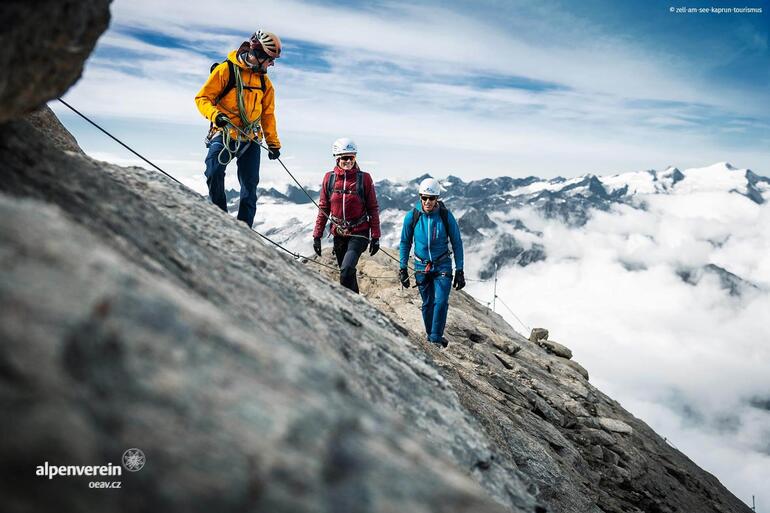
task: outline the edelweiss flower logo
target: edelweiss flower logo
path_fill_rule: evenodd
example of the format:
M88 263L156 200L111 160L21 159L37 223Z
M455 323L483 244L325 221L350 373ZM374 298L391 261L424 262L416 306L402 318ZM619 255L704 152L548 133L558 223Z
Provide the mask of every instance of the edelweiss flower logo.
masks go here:
M144 452L137 448L130 448L123 453L122 460L122 464L125 469L130 472L136 472L142 469L145 464L146 460Z

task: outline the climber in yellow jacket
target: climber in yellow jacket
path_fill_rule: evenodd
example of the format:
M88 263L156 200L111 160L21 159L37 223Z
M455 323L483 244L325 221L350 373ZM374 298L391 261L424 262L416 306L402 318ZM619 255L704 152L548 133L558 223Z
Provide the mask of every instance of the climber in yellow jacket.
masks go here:
M279 158L281 145L277 133L273 85L267 74L267 70L281 54L281 42L276 34L260 30L255 33L237 49L228 54L227 60L213 67L211 74L195 98L197 108L212 124L207 143L208 149L205 174L211 201L227 213L227 202L225 192L225 168L233 157L237 158L238 177L240 185L240 204L237 218L252 226L256 208L260 161L260 143L264 137L269 149L268 156L271 160Z

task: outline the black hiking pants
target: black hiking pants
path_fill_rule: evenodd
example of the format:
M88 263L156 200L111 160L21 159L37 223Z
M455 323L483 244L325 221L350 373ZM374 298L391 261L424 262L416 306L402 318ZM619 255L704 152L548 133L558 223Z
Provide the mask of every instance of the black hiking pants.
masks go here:
M347 237L335 236L333 240L334 253L340 268L340 284L358 294L359 291L356 275L356 267L360 256L367 247L369 242L367 238L361 237Z

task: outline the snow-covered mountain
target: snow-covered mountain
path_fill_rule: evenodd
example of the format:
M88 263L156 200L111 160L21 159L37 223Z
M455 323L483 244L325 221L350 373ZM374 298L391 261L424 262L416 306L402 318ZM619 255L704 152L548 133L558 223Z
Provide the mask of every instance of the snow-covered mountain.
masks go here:
M664 214L672 209L690 217L708 219L720 210L719 206L735 202L762 205L770 198L770 179L725 162L702 168L680 170L672 166L662 171L649 170L605 176L585 175L568 179L558 177L553 179L497 177L466 182L453 175L442 180L443 199L458 219L466 247L469 271L474 277L485 280L493 276L495 269L513 265L525 266L548 259L543 225L553 221L568 229L583 228L597 212L618 212L632 210ZM261 189L256 229L273 237L297 251L308 252L315 210L307 195L294 185L288 185L282 192L274 188ZM414 204L418 184L427 174L406 182L378 181L376 187L382 214L383 244L393 247L397 246L403 216ZM706 274L715 274L734 295L747 286L754 286L750 281L710 261L693 268L683 262L677 273L685 282L696 283ZM231 191L232 208L237 207L237 192ZM631 269L636 265L631 258L622 262ZM723 242L718 239L708 241L716 247ZM308 189L317 200L318 190ZM628 236L634 231L629 227Z

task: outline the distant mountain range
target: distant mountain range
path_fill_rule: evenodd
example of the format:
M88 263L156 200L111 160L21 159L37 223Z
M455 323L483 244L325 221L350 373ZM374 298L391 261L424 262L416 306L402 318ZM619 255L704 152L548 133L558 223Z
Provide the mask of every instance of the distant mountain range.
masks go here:
M603 176L589 174L573 178L542 179L535 177L518 178L504 177L479 179L467 182L456 176L449 176L440 180L443 188L442 198L458 219L467 252L475 256L477 276L481 279L489 279L497 268L512 265L526 266L547 259L541 231L529 224L516 213L532 212L544 220L561 222L566 228L577 229L585 225L595 211L609 212L618 207L647 210L650 202L662 197L689 197L704 196L704 201L718 202L732 195L739 195L760 206L770 198L770 179L746 169L739 169L726 162L703 168L681 170L673 166L662 171L650 170ZM288 185L284 192L273 188L259 190L258 230L267 230L274 235L284 235L283 240L299 247L307 246L314 216L301 219L284 215L271 215L271 210L282 205L312 205L307 195L294 185ZM382 216L383 242L391 246L397 246L404 212L412 208L416 199L417 184L430 175L426 174L405 182L382 180L375 183ZM679 275L685 282L696 284L704 274L716 273L731 294L738 294L742 287L752 284L716 265L710 264L701 268L682 268ZM237 191L230 191L231 208L236 208L238 199ZM315 200L319 191L309 191Z

